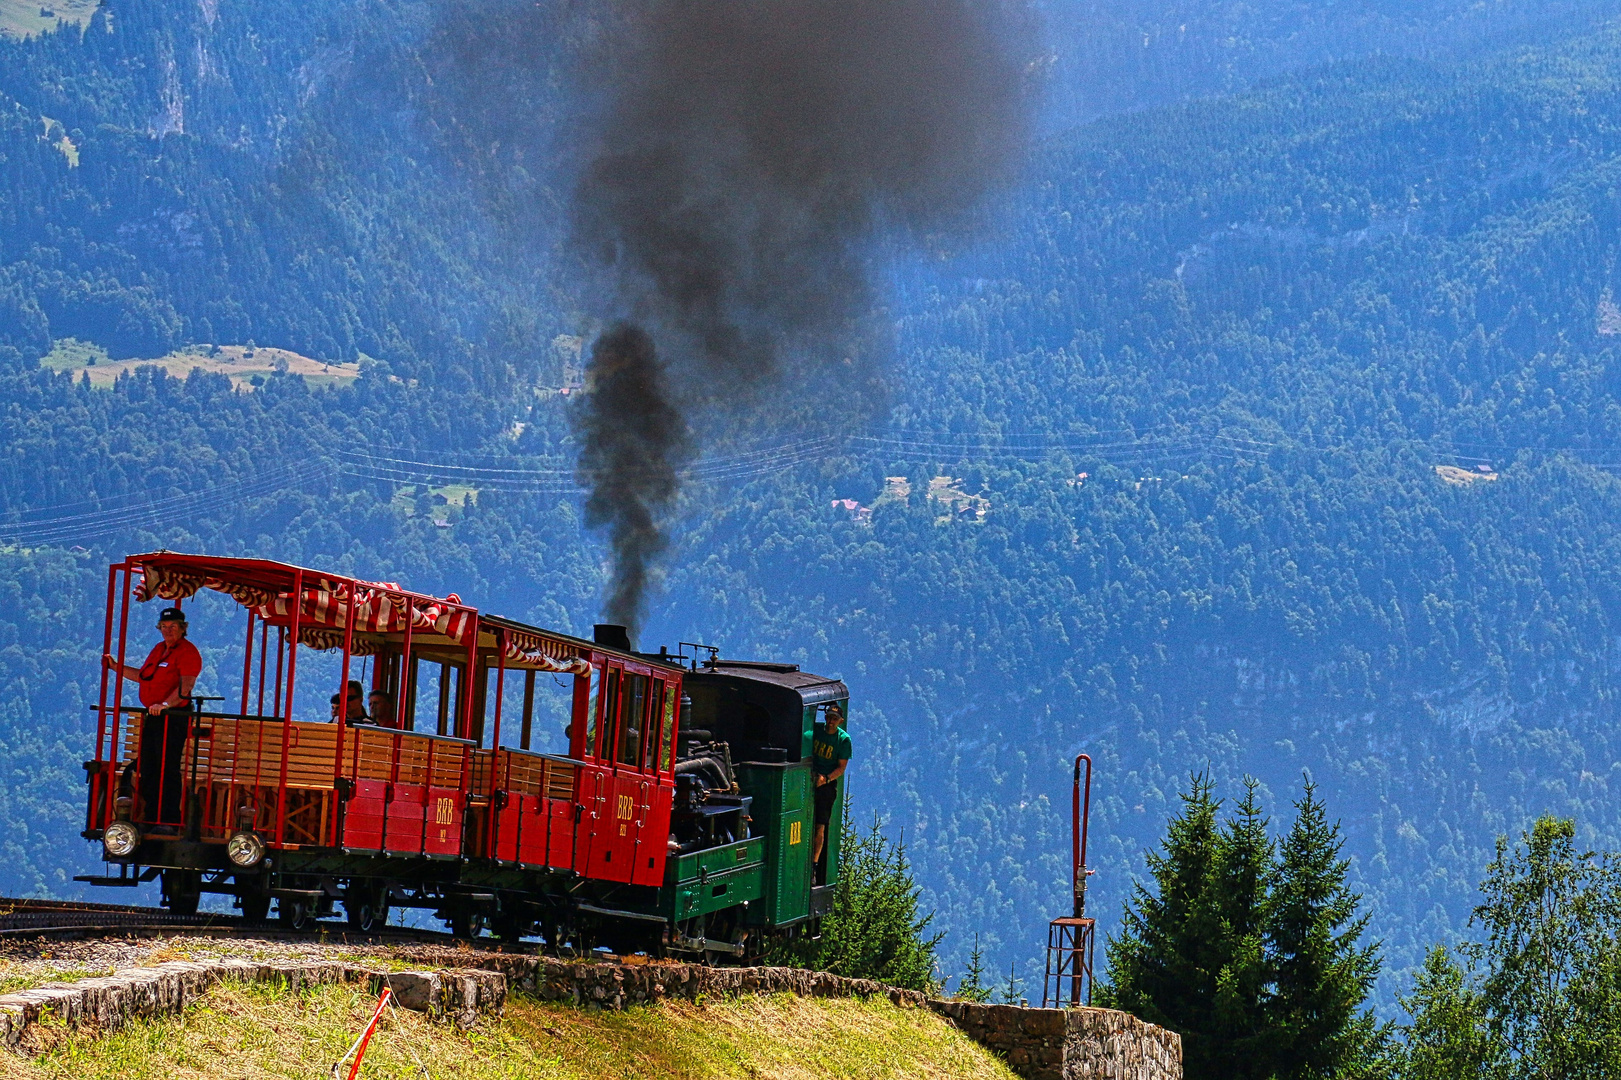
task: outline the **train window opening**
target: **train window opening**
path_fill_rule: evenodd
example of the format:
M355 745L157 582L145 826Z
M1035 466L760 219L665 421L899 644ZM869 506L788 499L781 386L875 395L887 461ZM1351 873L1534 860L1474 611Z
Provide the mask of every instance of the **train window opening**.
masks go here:
M403 666L399 652L389 647L387 651L381 653L372 659L370 682L362 681L368 688L368 713L372 721L382 727L399 727L402 714L400 676ZM382 710L380 715L374 714L370 694L380 692L386 696L386 701L378 703L376 707Z
M440 731L448 704L451 681L448 677L448 665L413 657L413 666L415 670L414 691L409 726L412 731Z
M446 736L449 732L451 701L453 689L452 669L450 664L442 663L439 666L438 693L436 720L436 733L441 736Z
M618 763L641 768L642 737L647 713L647 675L628 674L623 677L625 682L623 715L616 759Z
M578 757L587 758L593 756L599 722L601 697L605 674L604 669L599 666L594 668L590 677L588 698L585 716L586 728Z
M525 672L522 709L520 724L520 749L530 750L532 743L534 700L537 672L530 670ZM565 730L565 737L569 734Z
M294 663L290 627L267 622L232 598L211 589L203 589L178 604L187 615L187 637L198 649L204 664L194 690L204 711L273 719L284 714L289 668L293 668L294 682L291 719L302 722L330 722L330 695L340 691L343 674L343 649L319 650L301 642ZM143 604L132 599L125 660L138 665L156 641L158 634L146 630L163 608L177 605L174 601L156 599ZM348 676L367 689L382 688L394 698L399 657L385 652L381 655L351 654ZM356 649L365 649L364 635L357 635Z
M604 676L603 709L598 734L599 738L593 754L598 760L611 761L618 733L618 725L622 671L617 668L608 668Z
M301 644L297 650L291 719L300 722L331 722L331 696L338 690L342 673L342 650L319 651ZM281 693L286 694L286 677L284 672ZM358 664L351 661L352 669L358 671ZM351 678L358 677L352 670Z
M502 682L499 742L504 747L567 756L570 752L568 728L572 718L574 695L574 678L570 676L509 667ZM486 710L492 741L498 671L492 671L489 686L490 707Z
M672 767L672 754L677 714L677 689L672 686L666 686L663 699L663 721L661 727L659 759L658 767L660 772L668 772Z
M642 759L639 766L645 771L654 771L658 765L658 753L660 734L663 724L663 703L665 696L665 681L656 677L652 682Z
M162 640L156 624L160 613L170 606L180 606L187 619L186 638L197 648L203 664L192 693L199 696L224 699L201 702L208 711L237 711L241 707L247 619L246 611L228 596L201 589L196 595L181 602L159 598L143 603L130 598L124 662L138 669L152 649ZM123 694L126 709L139 701L133 682ZM257 654L259 631L255 625L253 647ZM118 647L116 623L112 643L115 653ZM273 699L271 691L266 691L267 706ZM273 632L270 637L272 650L276 639Z

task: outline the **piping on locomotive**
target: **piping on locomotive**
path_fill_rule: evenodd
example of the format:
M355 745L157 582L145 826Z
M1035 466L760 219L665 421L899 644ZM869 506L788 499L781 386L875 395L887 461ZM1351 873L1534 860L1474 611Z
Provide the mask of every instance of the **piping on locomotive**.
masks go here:
M749 960L777 939L813 931L829 907L841 864L838 804L821 860L812 865L812 744L818 712L835 703L848 715L846 685L782 664L723 660L707 645L683 654L634 652L622 626L599 626L591 642L482 612L464 602L277 562L160 552L130 556L109 568L104 645L117 667L103 671L84 837L100 842L106 872L75 879L109 887L159 880L166 907L193 913L203 892L230 895L250 922L276 915L294 929L341 912L355 931L372 932L398 907L430 910L460 936L543 937L549 945ZM186 603L201 590L224 594L245 613L240 686L193 693L190 711L153 715L131 702L121 675L144 640L131 612ZM537 675L570 680L566 754L531 750ZM310 650L337 657L332 721L319 706L328 684L295 696ZM345 702L357 676L386 704L376 723L358 723ZM143 724L181 724L163 755L141 751ZM180 798L144 796L178 783ZM140 769L167 770L143 785Z

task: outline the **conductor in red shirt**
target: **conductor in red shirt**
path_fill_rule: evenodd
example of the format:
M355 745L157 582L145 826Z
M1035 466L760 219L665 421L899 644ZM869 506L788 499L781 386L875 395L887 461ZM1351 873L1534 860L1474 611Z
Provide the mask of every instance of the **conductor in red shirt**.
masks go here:
M186 616L179 607L169 607L160 614L157 626L162 638L139 668L119 664L114 656L104 653L103 663L139 685L139 699L147 714L142 725L137 769L143 817L164 827L181 825L182 757L192 711L191 692L203 665L199 652L187 638Z

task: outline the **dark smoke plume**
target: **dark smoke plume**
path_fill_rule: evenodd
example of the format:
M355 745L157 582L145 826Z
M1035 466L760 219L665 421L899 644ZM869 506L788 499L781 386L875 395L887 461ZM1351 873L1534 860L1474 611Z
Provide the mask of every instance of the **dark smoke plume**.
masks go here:
M619 621L635 623L652 559L667 543L663 529L691 443L679 436L703 414L753 408L782 375L802 377L883 351L866 267L879 230L936 231L962 224L980 196L1017 166L1025 128L1024 86L1013 20L997 0L647 0L609 11L604 48L583 91L599 104L572 205L575 239L612 282L618 304L606 314L645 326L662 341L662 366L648 339L622 325L606 334L593 351L581 475L589 487L593 520L607 525L616 560L610 612ZM829 406L861 413L860 403L844 400Z
M584 444L579 467L592 486L584 509L588 526L607 528L613 550L615 574L606 609L609 620L634 627L640 612L650 564L667 547L667 536L656 517L678 493L678 466L688 455L687 426L669 398L652 338L637 327L620 324L597 337L589 362L589 391L574 419Z

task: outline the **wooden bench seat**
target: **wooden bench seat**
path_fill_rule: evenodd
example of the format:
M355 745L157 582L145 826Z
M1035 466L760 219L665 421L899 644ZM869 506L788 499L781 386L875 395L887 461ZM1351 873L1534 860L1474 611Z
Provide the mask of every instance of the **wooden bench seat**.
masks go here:
M190 778L195 754L195 791L202 796L202 825L205 837L222 840L236 829L239 806L254 806L256 827L271 837L277 834L276 807L286 804L285 842L304 846L344 842L331 832L340 807L336 794L341 779L358 825L370 815L379 819L375 832L381 845L382 818L388 816L390 836L406 838L390 843L390 849L441 854L459 849L460 792L470 747L463 741L368 726L346 727L340 756L337 726L332 724L203 714L196 719L200 735L187 738L182 761L186 776ZM144 715L134 710L124 719L123 760L131 763L137 758ZM287 743L285 782L282 774L284 737Z

